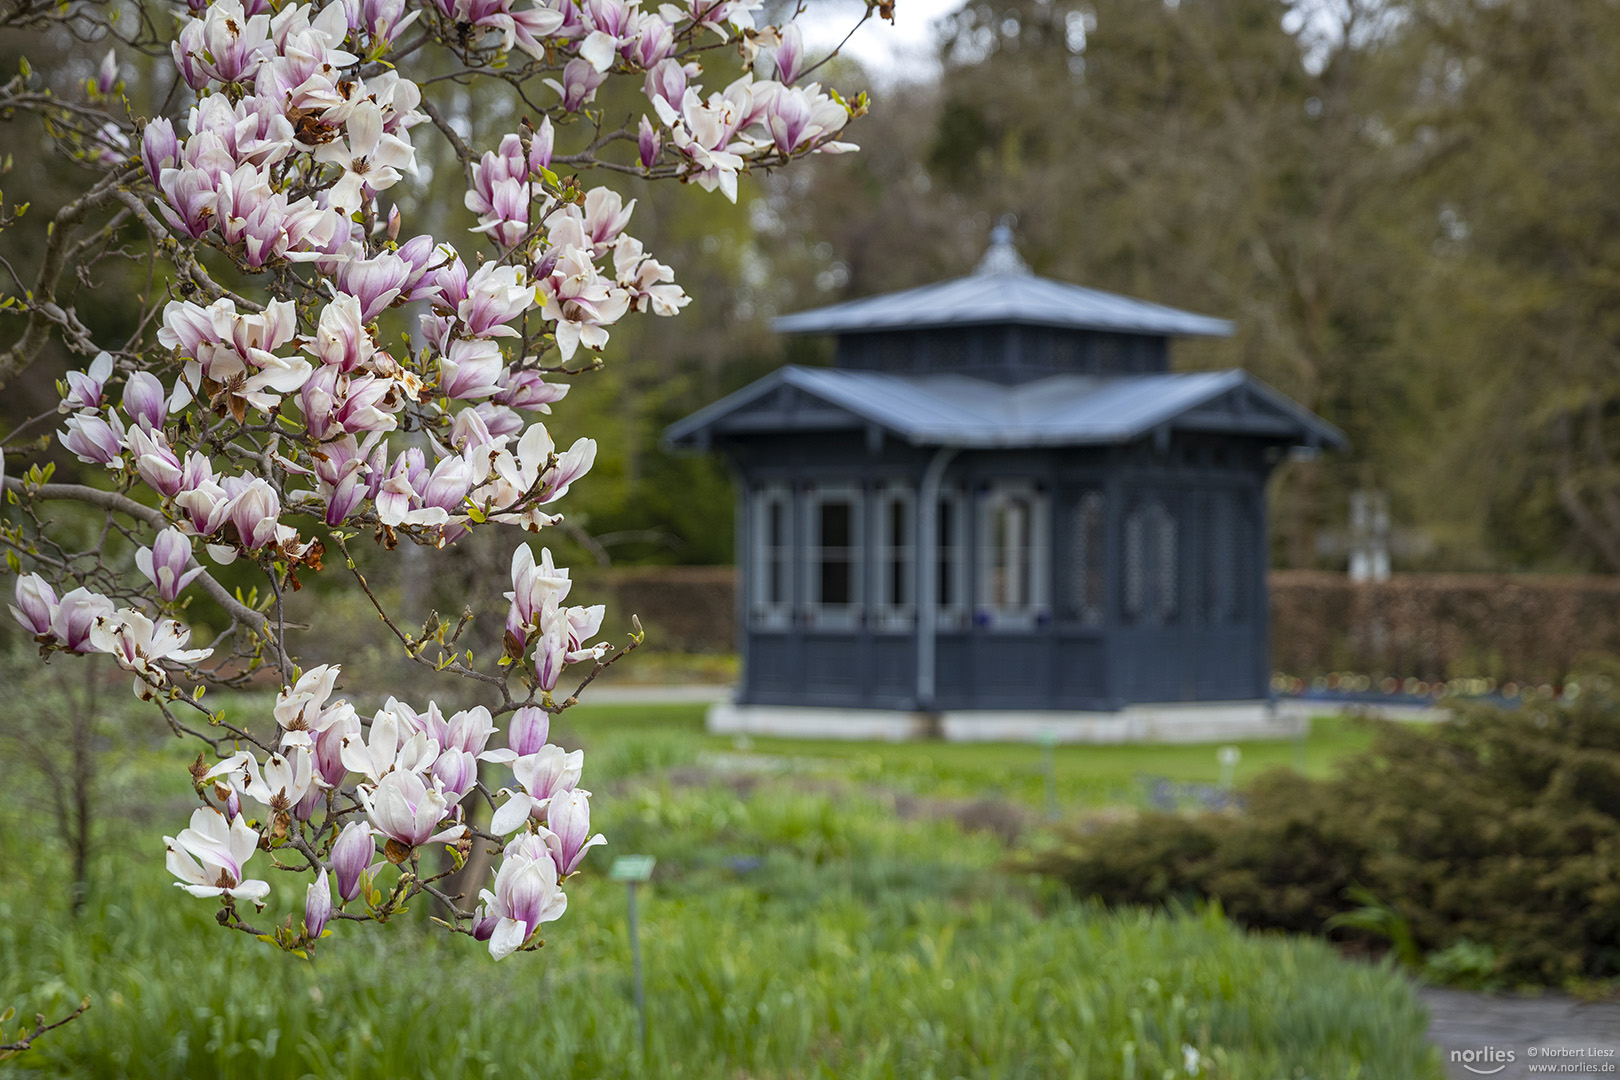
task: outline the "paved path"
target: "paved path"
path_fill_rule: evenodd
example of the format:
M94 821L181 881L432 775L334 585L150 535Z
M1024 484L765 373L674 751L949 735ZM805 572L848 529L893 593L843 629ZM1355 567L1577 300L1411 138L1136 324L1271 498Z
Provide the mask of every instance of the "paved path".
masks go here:
M1583 1003L1559 994L1528 997L1490 995L1426 986L1418 992L1431 1014L1430 1040L1441 1048L1448 1077L1461 1080L1484 1075L1506 1080L1551 1076L1583 1077L1606 1076L1620 1078L1620 1003Z

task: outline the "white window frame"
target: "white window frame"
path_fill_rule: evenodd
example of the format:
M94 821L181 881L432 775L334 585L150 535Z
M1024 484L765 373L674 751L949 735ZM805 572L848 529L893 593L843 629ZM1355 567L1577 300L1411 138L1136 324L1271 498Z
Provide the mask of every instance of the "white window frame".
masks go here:
M939 494L935 522L935 549L928 561L928 572L934 575L935 626L942 629L960 629L967 624L970 607L968 600L969 577L968 572L968 556L970 545L969 503L965 492L958 489L944 489ZM938 515L938 509L950 506L954 529L947 547L943 516ZM951 582L950 599L945 599L938 586L942 568Z
M864 502L862 489L856 484L817 485L806 493L802 501L805 510L802 529L804 578L806 585L804 602L810 625L815 629L852 630L859 627L863 615L864 537ZM850 562L850 602L845 605L827 605L820 601L822 549L819 531L822 505L830 502L847 502L851 509L849 558Z
M1034 628L1049 615L1050 503L1048 493L1029 480L992 482L979 501L979 613L990 629L1025 630ZM1023 525L1028 551L1027 582L1019 581L1026 599L1023 603L1008 603L995 597L995 570L1004 537L996 536L997 517L1001 510L1016 499L1026 501L1030 512Z
M787 484L773 483L756 487L750 500L752 576L752 623L758 629L785 630L792 626L796 578L794 540L796 536L792 492ZM773 504L781 508L781 543L773 545L770 541L770 517ZM773 598L768 593L772 560L780 561L782 594Z
M897 484L884 484L874 491L871 523L872 581L872 602L873 628L879 630L909 630L913 623L916 607L917 567L917 498L910 487ZM903 521L899 535L894 535L893 510L896 505L902 508ZM900 593L899 600L892 599L897 585Z

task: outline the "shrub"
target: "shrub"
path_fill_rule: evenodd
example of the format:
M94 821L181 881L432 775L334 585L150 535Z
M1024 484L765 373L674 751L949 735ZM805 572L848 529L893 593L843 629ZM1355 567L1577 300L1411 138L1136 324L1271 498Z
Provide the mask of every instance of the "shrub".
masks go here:
M1620 976L1620 699L1606 689L1568 701L1527 703L1514 711L1475 705L1461 709L1450 723L1428 729L1379 722L1371 749L1347 760L1333 778L1314 780L1281 770L1265 774L1246 790L1241 811L1184 816L1156 813L1088 832L1069 832L1059 846L1033 860L1035 868L1061 879L1076 893L1116 905L1218 900L1230 917L1250 927L1330 934L1347 940L1396 939L1408 934L1437 975L1498 980L1552 984Z

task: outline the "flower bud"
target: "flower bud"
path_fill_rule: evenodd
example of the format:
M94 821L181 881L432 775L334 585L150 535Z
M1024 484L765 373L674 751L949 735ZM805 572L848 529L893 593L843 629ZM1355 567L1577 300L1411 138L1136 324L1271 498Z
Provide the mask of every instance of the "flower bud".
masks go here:
M397 204L390 208L386 226L387 230L387 236L390 241L397 241L402 222L402 216Z
M160 428L167 415L167 402L161 382L152 374L145 371L132 373L126 381L122 401L124 411L138 428L148 430Z
M520 757L537 753L546 742L549 734L549 713L539 707L529 706L518 710L512 717L508 731L508 747Z
M307 887L304 916L305 935L312 939L319 939L332 912L332 903L327 871L323 869L315 882Z
M95 82L96 88L100 94L107 95L111 93L116 85L118 70L116 55L114 49L109 49L105 55L100 65Z
M336 878L338 893L345 902L352 900L358 894L361 875L367 871L376 852L375 840L370 829L365 823L355 821L345 826L333 846L330 857L332 868Z
M293 806L291 810L292 816L300 821L307 822L311 820L314 815L326 802L326 791L318 786L312 785L303 794Z
M441 753L435 761L431 771L433 778L439 782L444 790L459 796L464 794L475 784L477 777L477 765L474 755L463 750L450 749Z
M640 161L643 167L650 169L657 159L661 148L661 140L647 116L643 115L640 122L638 140Z
M16 604L9 609L22 626L35 636L49 635L58 608L57 599L51 587L37 572L19 576L15 589Z
M554 151L554 131L549 117L545 117L531 137L528 155L528 165L531 175L538 178L543 170L549 168Z
M575 790L558 794L549 801L547 811L547 831L543 836L559 875L565 877L575 871L590 848L607 842L601 834L590 835L589 794L583 791Z
M236 527L242 547L246 550L256 549L273 539L281 508L275 490L263 478L255 478L231 500L229 519Z
M173 497L182 491L184 477L181 463L160 431L147 432L136 426L128 431L129 445L137 472L148 485L166 497Z
M135 559L138 569L157 586L160 597L166 602L174 602L182 590L203 571L201 567L188 568L192 563L191 539L178 528L172 527L158 534L151 548L141 548L136 553Z

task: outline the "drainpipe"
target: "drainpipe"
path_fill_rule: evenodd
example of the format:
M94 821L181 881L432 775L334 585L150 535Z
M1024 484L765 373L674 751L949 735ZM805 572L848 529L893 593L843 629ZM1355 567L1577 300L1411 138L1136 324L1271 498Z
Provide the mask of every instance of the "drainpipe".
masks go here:
M931 711L934 703L936 664L936 600L939 497L945 470L961 448L947 446L937 449L926 468L919 490L917 559L918 574L916 632L916 700L919 711ZM959 534L963 523L957 522Z

